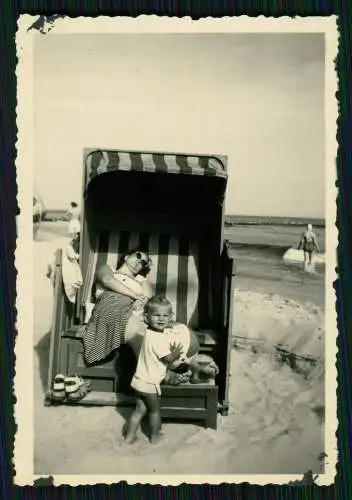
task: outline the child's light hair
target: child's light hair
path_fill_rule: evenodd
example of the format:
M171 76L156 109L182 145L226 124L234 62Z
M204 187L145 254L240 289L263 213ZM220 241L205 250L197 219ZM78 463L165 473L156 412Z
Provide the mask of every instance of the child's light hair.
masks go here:
M149 311L150 307L157 306L168 306L172 309L172 305L165 295L161 294L157 294L153 296L149 299L149 300L145 306L144 311L147 314Z

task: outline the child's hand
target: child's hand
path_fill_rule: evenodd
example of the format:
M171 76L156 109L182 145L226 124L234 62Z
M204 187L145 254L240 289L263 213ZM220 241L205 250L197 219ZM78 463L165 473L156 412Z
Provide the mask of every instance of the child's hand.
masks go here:
M174 342L170 344L170 357L172 360L171 362L175 361L180 358L180 357L182 353L183 347L180 343L177 344Z
M160 359L168 366L171 365L180 358L183 348L181 344L180 343L176 344L174 341L172 344L171 342L169 346L170 350L170 354L167 355Z

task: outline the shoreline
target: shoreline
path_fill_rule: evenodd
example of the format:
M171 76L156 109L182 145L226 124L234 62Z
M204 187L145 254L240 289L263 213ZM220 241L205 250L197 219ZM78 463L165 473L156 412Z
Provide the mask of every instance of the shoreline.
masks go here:
M294 225L280 226L276 224L268 225L238 225L224 228L224 235L225 239L230 240L231 246L235 245L238 249L240 245L243 248L255 248L274 249L281 250L282 254L288 249L296 246L302 234L302 228ZM321 252L324 253L326 249L325 244L325 228L315 228L315 231Z
M225 214L225 227L228 226L229 227L239 225L263 225L268 226L272 225L283 226L293 226L304 227L309 223L313 224L314 227L325 228L326 223L324 218L312 217L295 217L289 216L285 217L279 216L257 216L239 215Z
M288 216L284 217L280 216L257 216L225 214L224 218L225 220L225 227L239 226L244 225L264 225L268 226L272 225L283 226L296 226L303 227L310 223L312 223L314 227L325 228L326 223L324 218L312 217L298 217ZM54 219L59 220L64 220L64 216L66 212L66 209L52 208L51 209L43 208L43 221L49 221Z

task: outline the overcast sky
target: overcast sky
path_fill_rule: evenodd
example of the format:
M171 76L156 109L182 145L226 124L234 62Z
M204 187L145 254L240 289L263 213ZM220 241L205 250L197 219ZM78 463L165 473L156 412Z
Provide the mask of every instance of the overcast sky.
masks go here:
M225 210L229 214L279 216L324 217L324 35L294 34L108 35L49 35L35 38L34 83L35 87L34 110L35 184L47 207L56 208L66 207L70 200L80 200L82 176L82 152L84 147L109 147L113 148L197 153L226 154L229 160L229 178Z

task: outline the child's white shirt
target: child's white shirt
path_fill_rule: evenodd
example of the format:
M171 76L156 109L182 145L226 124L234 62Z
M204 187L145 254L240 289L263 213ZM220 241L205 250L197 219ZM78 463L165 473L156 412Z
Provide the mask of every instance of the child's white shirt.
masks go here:
M171 327L167 328L161 333L153 331L147 328L139 356L135 377L139 378L145 382L158 386L166 375L167 367L160 359L170 354L170 346L172 343L181 344L182 348L181 356L177 361L176 365L187 360L187 354L190 343L190 333L188 327L183 324L177 323Z
M170 339L168 334L164 332L156 332L147 328L145 334L139 356L135 376L145 382L159 386L166 374L167 367L166 364L161 361L162 358L170 354Z

